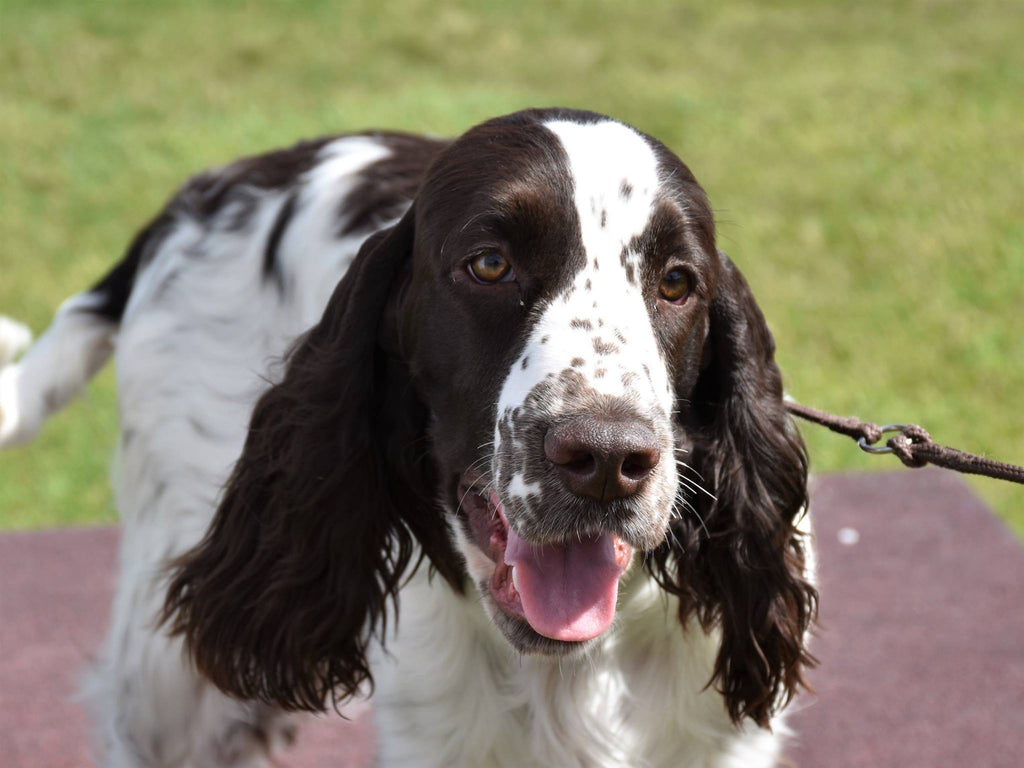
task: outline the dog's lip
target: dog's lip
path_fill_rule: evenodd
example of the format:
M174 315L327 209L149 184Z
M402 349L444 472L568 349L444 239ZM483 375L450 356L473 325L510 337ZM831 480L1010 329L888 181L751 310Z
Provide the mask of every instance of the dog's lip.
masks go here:
M502 513L498 515L484 494L478 491L482 483L481 479L478 477L472 480L463 478L459 483L457 493L459 501L458 511L467 518L473 535L474 542L481 551L497 564L502 562L501 553L504 549L504 539L507 535L507 521ZM500 544L501 552L495 548Z
M495 505L496 496L479 492L479 477L475 482L464 479L459 486L458 493L461 500L459 510L467 517L475 545L494 563L494 570L489 583L490 592L497 606L507 615L525 622L522 604L515 586L511 567L504 562L504 554L508 539L509 524L499 503Z

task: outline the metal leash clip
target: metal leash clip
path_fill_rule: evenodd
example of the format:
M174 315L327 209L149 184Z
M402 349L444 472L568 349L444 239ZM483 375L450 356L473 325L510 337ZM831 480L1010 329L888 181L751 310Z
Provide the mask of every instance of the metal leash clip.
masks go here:
M873 454L881 454L892 453L893 449L888 446L877 446L869 444L865 437L860 437L857 441L858 446L865 452ZM905 424L888 424L881 426L882 434L893 432L901 432L910 425Z

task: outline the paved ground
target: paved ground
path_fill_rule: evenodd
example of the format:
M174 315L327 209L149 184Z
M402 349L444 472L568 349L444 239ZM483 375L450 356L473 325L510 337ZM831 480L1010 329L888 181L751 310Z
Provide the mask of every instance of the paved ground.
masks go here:
M788 764L808 768L859 768L961 766L972 768L1018 768L1024 745L1024 550L954 474L920 469L884 475L826 477L816 486L813 508L822 562L822 627L814 646L822 666L812 676L817 695L801 698L793 722L799 735L789 754ZM67 768L92 765L84 716L73 700L76 677L101 639L116 561L116 530L106 528L0 535L0 764L13 768ZM366 765L372 756L375 737L368 713L349 723L335 719L314 722L284 764L293 767Z

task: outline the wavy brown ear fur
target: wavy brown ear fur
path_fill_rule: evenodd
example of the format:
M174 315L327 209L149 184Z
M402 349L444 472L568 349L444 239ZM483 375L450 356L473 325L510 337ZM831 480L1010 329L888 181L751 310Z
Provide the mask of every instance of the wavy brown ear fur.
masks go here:
M687 499L690 510L672 524L675 541L654 553L649 566L663 587L680 598L680 619L685 623L694 613L706 629L718 626L723 639L711 683L724 695L730 716L738 723L747 716L765 728L773 711L790 699L800 685L805 687L804 670L816 662L805 647L806 632L816 616L817 592L805 572L805 543L793 524L806 504L807 459L803 443L784 409L781 375L774 361L774 342L744 278L723 253L723 281L712 307L703 370L689 398L692 404L682 426L692 442L691 464L715 499L699 494Z
M414 223L412 210L395 227L368 240L332 296L322 320L293 347L283 381L266 392L256 406L245 445L205 539L174 564L163 617L173 632L183 635L199 670L226 693L294 709L318 710L355 692L364 681L372 681L365 654L372 633L383 629L387 599L397 600L397 592L418 540L427 556L456 589L461 588L442 515L436 510L434 472L424 449L427 413L417 401L404 364L388 354L396 345L386 339L395 293L410 265Z

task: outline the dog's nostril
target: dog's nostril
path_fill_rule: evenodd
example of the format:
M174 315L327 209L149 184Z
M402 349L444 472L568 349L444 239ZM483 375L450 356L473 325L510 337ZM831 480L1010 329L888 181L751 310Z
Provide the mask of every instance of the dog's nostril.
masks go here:
M621 468L621 473L633 481L639 481L646 477L654 468L657 464L660 458L660 451L654 450L648 450L628 454L623 461Z
M580 451L573 454L570 459L559 465L569 471L580 474L588 474L594 471L597 463L593 455L587 452Z

